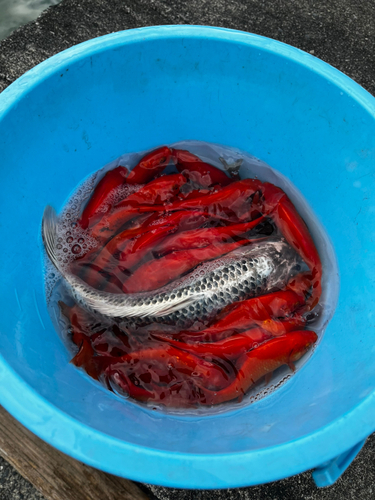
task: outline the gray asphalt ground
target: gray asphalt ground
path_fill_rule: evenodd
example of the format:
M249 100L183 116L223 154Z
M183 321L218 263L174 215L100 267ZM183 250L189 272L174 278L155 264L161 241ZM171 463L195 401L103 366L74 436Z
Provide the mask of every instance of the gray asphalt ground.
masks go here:
M166 24L191 24L221 26L255 33L279 40L311 53L344 72L371 93L375 95L375 4L369 0L328 0L324 2L316 0L193 0L107 0L63 0L60 4L50 8L35 21L21 28L0 43L0 92L28 69L52 55L80 42L115 31L144 26ZM348 499L375 500L375 435L369 438L360 454L340 480L332 487L320 490L315 487L309 471L285 480L256 487L231 490L211 491L195 491L148 487L151 496L160 500L330 500ZM43 500L42 496L4 461L0 459L0 500Z

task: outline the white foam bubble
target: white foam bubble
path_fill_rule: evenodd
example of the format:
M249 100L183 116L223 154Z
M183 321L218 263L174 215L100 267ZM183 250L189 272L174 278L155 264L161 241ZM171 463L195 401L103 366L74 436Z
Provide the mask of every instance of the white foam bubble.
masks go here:
M128 185L124 184L113 190L113 191L108 198L108 203L112 205L115 205L119 203L126 198L132 194L135 193L141 189L144 186L140 184Z
M70 216L70 212L63 214L58 223L56 253L57 257L61 259L62 265L62 271L66 268L75 260L98 246L98 242L91 236L89 230L83 230L75 221L78 219L74 219Z

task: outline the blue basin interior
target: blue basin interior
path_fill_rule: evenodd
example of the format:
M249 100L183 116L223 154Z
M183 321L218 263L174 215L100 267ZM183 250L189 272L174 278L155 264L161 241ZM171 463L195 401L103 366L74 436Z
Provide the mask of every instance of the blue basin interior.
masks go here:
M375 429L375 319L374 220L375 208L375 114L374 98L344 75L310 55L280 43L254 35L216 28L178 26L147 28L113 34L81 44L51 58L20 78L0 95L0 236L2 240L0 294L0 403L31 430L61 450L100 469L137 480L173 486L206 488L250 485L282 478L318 465L357 443ZM45 205L51 204L59 211L77 184L86 176L126 152L136 151L190 138L240 148L261 159L288 177L304 196L331 239L336 252L340 277L340 295L336 312L313 356L291 380L270 396L245 408L206 417L166 415L116 398L69 364L69 355L54 329L46 308L42 270L41 218Z

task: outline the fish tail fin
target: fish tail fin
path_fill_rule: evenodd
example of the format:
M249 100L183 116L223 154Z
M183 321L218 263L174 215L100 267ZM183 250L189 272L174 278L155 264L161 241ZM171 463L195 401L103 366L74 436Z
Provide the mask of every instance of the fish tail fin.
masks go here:
M158 303L154 304L151 300L146 304L137 306L137 294L114 294L97 290L85 283L82 279L66 270L62 272L56 253L56 246L58 223L57 215L54 209L48 205L44 211L42 222L42 237L46 252L49 258L58 271L62 274L64 278L70 286L75 297L79 297L80 303L86 307L89 311L97 312L108 317L134 317L161 316L168 315L192 304L198 299L202 298L203 294L192 297L175 297L174 301L170 304ZM144 297L148 294L140 294Z
M57 226L57 215L53 207L47 205L44 211L42 222L42 237L45 249L49 258L55 267L60 270L59 264L57 259L56 250Z

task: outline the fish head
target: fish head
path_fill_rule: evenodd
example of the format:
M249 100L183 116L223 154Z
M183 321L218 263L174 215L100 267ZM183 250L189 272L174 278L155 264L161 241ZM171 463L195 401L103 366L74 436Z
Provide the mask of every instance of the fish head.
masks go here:
M269 276L269 287L279 289L283 287L289 279L303 270L308 268L297 252L289 245L285 239L281 238L273 238L238 249L231 253L231 258L249 260L265 275Z

